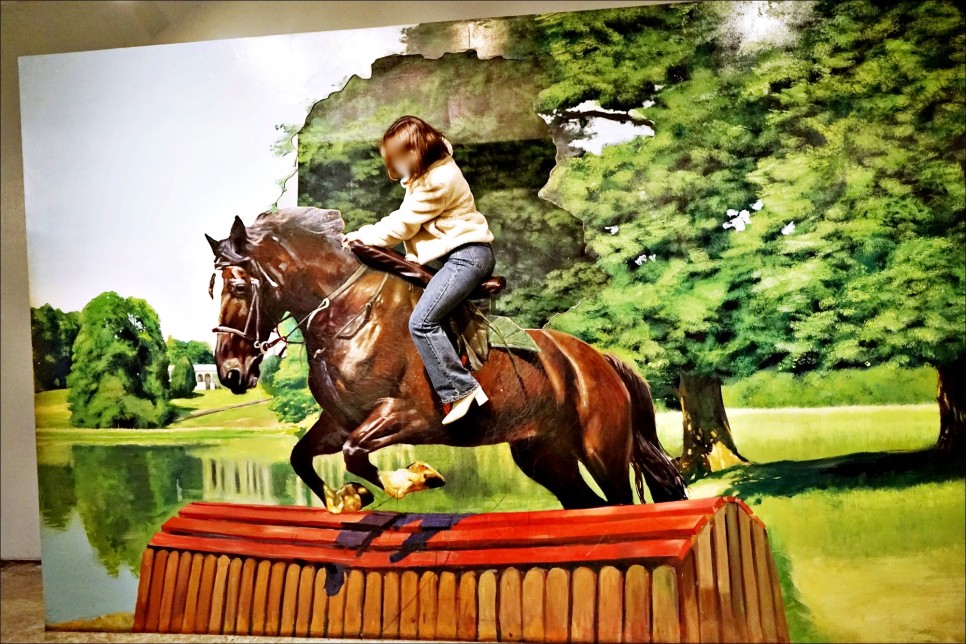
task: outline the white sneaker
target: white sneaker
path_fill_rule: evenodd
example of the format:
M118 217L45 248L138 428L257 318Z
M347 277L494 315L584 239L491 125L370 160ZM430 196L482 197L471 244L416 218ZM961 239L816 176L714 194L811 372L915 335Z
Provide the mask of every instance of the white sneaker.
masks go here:
M453 422L464 416L471 406L474 400L481 405L489 400L479 384L476 389L466 396L453 403L450 412L442 419L442 424L448 424Z

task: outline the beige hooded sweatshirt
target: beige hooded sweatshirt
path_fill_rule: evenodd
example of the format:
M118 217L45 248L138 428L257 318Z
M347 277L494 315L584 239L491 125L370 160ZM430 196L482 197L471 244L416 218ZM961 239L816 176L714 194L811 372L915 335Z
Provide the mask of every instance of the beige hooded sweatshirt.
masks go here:
M449 154L433 163L422 176L414 180L405 177L401 182L406 189L406 194L400 207L375 223L363 226L348 235L368 245L392 247L403 241L407 259L424 264L445 254L463 244L471 242L490 242L495 238L488 226L485 216L476 210L474 197L467 182L452 156L452 145L444 138Z

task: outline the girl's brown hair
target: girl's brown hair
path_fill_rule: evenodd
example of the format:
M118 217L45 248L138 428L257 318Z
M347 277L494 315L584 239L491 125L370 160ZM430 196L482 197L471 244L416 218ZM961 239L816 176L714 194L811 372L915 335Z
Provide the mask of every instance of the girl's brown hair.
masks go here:
M392 163L393 158L398 155L409 156L412 167L411 180L424 174L431 165L449 153L445 143L443 134L425 121L416 116L406 115L396 119L385 132L380 143L380 152L384 160L389 178L394 181L401 179L395 173Z

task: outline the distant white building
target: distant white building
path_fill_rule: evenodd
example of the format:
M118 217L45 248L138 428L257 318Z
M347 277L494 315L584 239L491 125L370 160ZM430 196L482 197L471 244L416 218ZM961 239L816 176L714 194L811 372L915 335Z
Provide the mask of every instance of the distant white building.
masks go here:
M216 365L212 364L195 364L194 366L196 384L195 389L196 391L222 388L218 378ZM169 379L173 372L173 365L169 365Z

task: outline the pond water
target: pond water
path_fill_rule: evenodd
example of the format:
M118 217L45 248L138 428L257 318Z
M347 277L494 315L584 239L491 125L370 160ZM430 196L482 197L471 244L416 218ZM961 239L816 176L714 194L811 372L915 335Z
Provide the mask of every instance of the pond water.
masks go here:
M112 613L133 613L142 551L161 524L187 503L198 500L324 507L294 474L287 460L297 437L289 433L260 431L251 437L218 438L214 429L212 438L198 438L196 434L179 441L177 433L144 441L119 444L65 437L61 434L38 438L44 588L47 624L97 617ZM406 512L477 512L559 508L558 501L514 466L506 445L470 449L439 446L401 446L380 451L371 460L382 469L397 469L419 459L436 467L448 481L445 487L414 494L398 502L377 491L373 508ZM345 473L341 455L316 458L316 469L331 486L359 479Z

